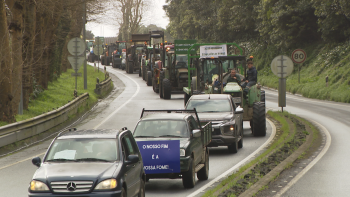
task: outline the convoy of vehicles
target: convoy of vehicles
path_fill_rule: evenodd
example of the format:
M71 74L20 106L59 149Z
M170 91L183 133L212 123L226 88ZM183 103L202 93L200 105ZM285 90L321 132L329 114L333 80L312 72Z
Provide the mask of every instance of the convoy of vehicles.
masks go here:
M144 196L146 180L162 178L181 178L185 188L193 188L196 182L195 174L199 180L207 180L209 175L209 147L227 146L229 153L237 153L238 149L243 147L243 121L250 121L252 131L255 136L266 136L265 99L264 94L259 85L252 86L248 91L247 97L243 96L243 90L239 82L227 82L232 69L237 70L243 79L246 72L246 58L239 46L234 43L216 44L193 44L188 51L194 48L197 54L176 54L172 44L165 45L163 32L154 31L149 34L141 34L133 35L134 45L130 46L125 42L117 42L106 46L105 54L101 56L102 64L107 65L112 62L113 68L126 69L127 74L139 69L139 74L163 99L171 99L171 92L184 92L185 110L143 110L140 118L133 133L124 128L120 130L85 130L77 131L73 129L67 132L61 133L54 139L42 161L39 157L33 158L32 163L38 167L29 188L29 196L58 196L66 195L73 196ZM219 56L205 57L198 55L199 47L203 46L208 48L220 45L225 45L228 51L232 51L232 46L237 47L242 54L234 55L223 54ZM151 38L163 38L163 42L152 47L148 46L147 42L151 43Z

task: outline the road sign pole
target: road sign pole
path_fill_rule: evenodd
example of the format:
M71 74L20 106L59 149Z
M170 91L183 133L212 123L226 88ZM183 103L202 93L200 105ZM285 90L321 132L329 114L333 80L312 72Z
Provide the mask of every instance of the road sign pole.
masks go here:
M83 22L84 26L83 33L83 38L85 44L86 42L86 0L83 0ZM87 69L86 54L84 53L85 60L84 61L84 88L86 91L87 87Z
M300 85L300 72L302 64L299 64L298 69L298 82Z

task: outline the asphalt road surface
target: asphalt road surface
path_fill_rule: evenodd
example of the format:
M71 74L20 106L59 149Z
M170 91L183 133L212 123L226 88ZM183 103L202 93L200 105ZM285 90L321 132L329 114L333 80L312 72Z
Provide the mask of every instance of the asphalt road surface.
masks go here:
M350 181L350 159L349 155L350 145L349 141L350 137L350 104L316 100L293 95L287 95L287 106L284 110L297 115L317 122L326 128L330 134L331 138L326 140L331 143L329 148L322 158L291 187L287 189L285 193L281 196L306 196L304 197L315 196L319 197L323 196L327 197L332 196L350 196L350 189L349 185ZM266 90L266 100L267 108L278 110L278 95L276 91L270 91ZM288 183L280 183L281 186L285 186Z
M136 74L126 74L124 71L107 67L107 70L117 76L120 79L115 86L119 87L113 92L112 96L102 101L86 119L77 126L78 129L82 129L101 128L99 129L110 128L119 129L123 127L133 130L141 114L142 108L151 109L179 109L183 108L183 94L173 94L171 100L164 100L159 98L159 95L153 92L152 87L147 87L145 82ZM239 150L237 154L229 154L226 147L210 148L210 164L209 179L206 181L197 181L195 188L191 189L185 189L183 188L181 179L153 179L146 183L146 196L187 196L192 194L198 190L202 190L204 186L211 182L224 173L233 169L233 167L239 165L243 159L251 158L252 154L268 140L271 134L271 125L267 123L267 136L258 138L252 136L248 121L244 125L244 147ZM30 159L38 155L43 156L51 141L50 140L0 159L0 197L18 197L27 196L27 190L32 177L36 169Z

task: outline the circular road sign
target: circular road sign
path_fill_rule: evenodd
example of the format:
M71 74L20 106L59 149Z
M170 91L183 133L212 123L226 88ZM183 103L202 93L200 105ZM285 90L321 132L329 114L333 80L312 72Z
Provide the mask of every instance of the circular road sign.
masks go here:
M78 56L82 54L83 54L86 49L86 47L85 42L81 39L77 37L72 39L68 42L68 43L67 47L70 54L74 56Z
M100 45L95 45L93 49L94 54L97 55L102 55L103 53L103 47Z
M277 77L281 78L285 78L290 75L293 71L294 63L293 65L293 61L287 56L285 55L281 55L276 57L275 57L271 64L271 69L272 71Z
M292 54L292 59L294 63L300 64L304 62L306 60L307 56L305 51L301 49L297 49L293 51Z

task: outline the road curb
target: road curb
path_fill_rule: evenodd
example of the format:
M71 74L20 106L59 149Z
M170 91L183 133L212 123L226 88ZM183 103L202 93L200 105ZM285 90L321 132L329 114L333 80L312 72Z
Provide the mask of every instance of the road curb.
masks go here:
M311 129L308 129L309 133L310 134L306 136L306 141L295 151L271 171L262 178L243 193L238 196L243 197L249 197L253 196L259 192L263 187L267 185L271 182L284 170L292 163L296 161L300 155L302 155L311 145L313 141L313 137L314 133Z

